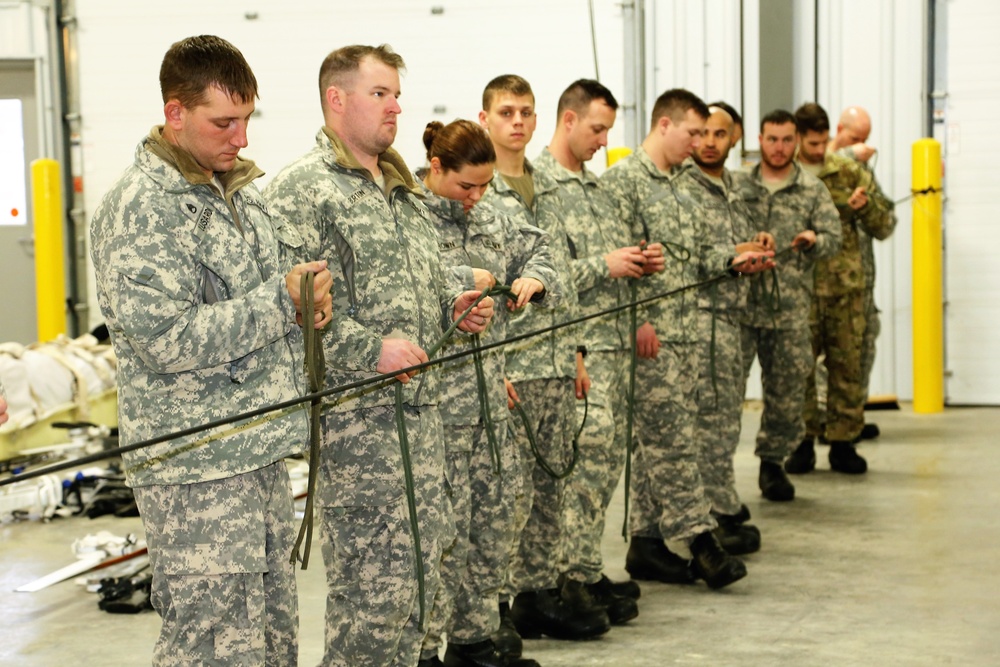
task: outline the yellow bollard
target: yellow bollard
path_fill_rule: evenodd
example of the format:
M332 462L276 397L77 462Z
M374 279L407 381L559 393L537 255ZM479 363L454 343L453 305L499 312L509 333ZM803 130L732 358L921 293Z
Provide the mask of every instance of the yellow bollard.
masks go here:
M610 167L620 160L628 156L632 153L632 149L626 147L607 148L607 167Z
M913 353L914 409L915 413L935 413L943 411L944 397L942 267L942 177L941 144L936 140L925 138L915 141L912 147L912 187L915 194L929 188L933 190L925 194L916 194L912 208Z
M59 162L44 158L33 161L31 165L31 175L33 199L34 233L34 250L38 336L39 342L47 342L66 332L67 326L62 203Z

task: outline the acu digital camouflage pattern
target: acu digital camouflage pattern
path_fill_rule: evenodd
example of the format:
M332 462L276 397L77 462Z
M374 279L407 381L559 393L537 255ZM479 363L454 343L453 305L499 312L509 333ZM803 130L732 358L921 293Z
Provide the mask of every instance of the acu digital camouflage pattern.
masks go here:
M519 416L510 420L512 434L519 446L522 477L526 481L523 497L519 497L515 506L514 532L506 592L510 595L525 591L535 591L556 588L559 573L559 564L564 561L561 550L564 533L562 510L565 481L556 479L538 465ZM576 429L574 380L569 378L554 378L545 380L531 380L513 383L526 410L530 427L534 433L540 454L556 472L566 470L571 460L572 442Z
M755 327L776 329L800 327L807 322L814 288L814 267L816 261L832 257L839 251L841 242L841 226L836 209L823 183L793 163L792 174L787 185L773 194L761 183L760 164L748 172L732 173L734 187L746 203L759 230L770 232L775 238L777 252L783 252L799 232L810 229L816 233L816 243L809 251L787 254L777 260L775 270L751 276L744 324ZM772 283L776 278L779 288L775 294Z
M677 187L680 177L689 170L697 168L691 160L671 169L668 173L660 171L641 145L634 154L617 163L602 175L601 184L616 206L618 215L628 229L628 240L632 245L643 241L663 244L666 263L664 271L644 276L637 281L637 298L641 300L697 283L700 278L699 253L701 249L697 211L693 209L694 202L683 198ZM659 299L639 308L637 322L640 326L645 322L651 323L660 342L697 342L696 311L698 297L694 291L689 290L667 298ZM720 266L721 260L703 259Z
M453 508L457 538L445 551L441 566L442 584L439 588L422 651L422 657L436 656L446 634L450 643L471 644L486 640L499 626L498 597L506 576L511 543L514 539L516 498L523 496L520 455L509 433L507 421L498 422L497 443L500 451L499 470L494 462L484 426L444 426L447 443L463 442L469 445L446 452L446 472Z
M636 404L636 422L638 437L633 455L631 474L631 509L629 519L630 535L688 542L699 534L715 527L716 523L710 515L711 505L705 494L700 467L699 443L694 440L694 427L698 409L696 389L699 370L704 361L701 357L701 346L696 343L668 342L662 344L656 359L645 360L637 366L636 383L637 396L643 399Z
M527 334L574 319L579 315L577 293L573 281L565 229L558 206L557 185L547 174L537 171L526 159L524 168L534 176L535 197L532 208L527 207L521 197L504 180L497 171L481 202L491 205L519 225L532 225L548 233L550 241L549 247L553 265L562 285L560 305L550 309L525 308L510 317L508 324L508 336ZM545 335L531 337L503 347L506 353L506 372L509 379L515 382L538 379L561 378L576 378L576 347L583 342L576 327L567 327Z
M328 586L323 667L408 667L416 664L425 632L418 625L420 606L418 581L415 575L414 544L398 455L393 465L393 496L387 497L360 496L336 506L328 502L318 509L317 517L322 521L321 539ZM435 407L403 407L412 468L424 572L425 626L428 622L440 583L440 564L445 548L454 542L455 532L451 503L444 478L443 435L440 417ZM323 416L324 454L321 459L320 485L328 485L339 462L327 452L336 451L344 440L369 453L369 466L356 471L357 476L391 476L376 456L384 448L399 450L395 410L387 405L347 412L327 410Z
M559 304L563 287L553 264L548 234L536 227L501 214L488 203L480 202L466 214L460 202L437 196L424 188L425 202L432 216L438 235L441 261L444 266L460 269L468 282L472 281L471 268L488 270L500 285L510 285L518 278L536 278L546 287L544 294L534 300L526 309L541 307L551 308ZM471 425L479 423L481 414L473 357L469 356L441 366L440 370L442 382L439 406L444 424ZM505 369L503 346L482 353L483 367L488 383L488 398L492 417L499 421L506 418L507 395L503 380ZM499 295L489 329L479 337L483 345L505 340L507 334L507 322L512 313L508 311L505 297ZM470 336L463 336L450 341L442 349L441 356L471 349Z
M580 325L580 334L588 353L585 363L592 381L585 421L584 402L576 401L577 424L583 423L577 464L567 481L564 503L565 553L567 561L562 569L572 578L591 583L598 581L602 570L601 547L607 507L618 483L628 449L626 439L627 389L627 355L622 352L630 348L631 335L627 311L623 311L590 320ZM580 174L574 174L561 165L547 149L535 162L536 172L544 174L557 185L539 204L560 217L566 235L553 241L566 243L581 314L592 314L628 303L630 295L627 280L611 278L605 254L627 245L628 231L619 218L612 202L598 185L597 179L584 165Z
M585 424L579 438L579 457L575 468L567 480L563 512L566 535L565 564L560 568L571 579L592 583L599 582L603 568L601 549L607 510L619 482L627 454L627 425L629 377L629 354L624 351L601 351L589 352L585 362L592 382L585 406L584 401L576 401L577 424Z
M701 360L697 323L698 296L692 290L639 307L637 324L651 323L662 346L654 359L637 359L634 409L637 438L632 459L630 533L637 536L684 540L715 527L704 492L694 428L697 412L696 389ZM699 225L693 201L680 185L694 165L689 161L666 172L660 171L642 146L631 156L617 163L602 176L601 183L613 198L620 216L630 231L630 242L664 243L667 269L636 281L639 300L698 283L702 260L721 265L722 259L702 259Z
M811 228L816 234L816 242L812 249L779 259L774 270L753 276L741 333L744 373L748 374L755 355L761 362L764 406L756 439L756 454L764 461L781 463L804 436L805 430L802 411L806 379L812 368L808 321L813 295L814 260L832 257L839 249L841 241L840 222L831 198L822 183L793 163L792 174L786 186L772 194L762 183L759 165L749 172L733 173L734 186L747 203L758 229L770 232L775 238L777 251L782 252L799 232ZM773 291L773 280L777 280L778 292Z
M383 338L406 338L427 351L437 343L451 322L453 303L462 290L474 288L471 282L460 284L440 264L434 223L422 200L420 188L397 153L390 148L379 158L386 185L387 196L332 131L319 130L316 147L277 174L264 192L271 209L295 227L304 241L297 256L327 259L333 278L333 320L323 336L329 387L358 381L375 376ZM394 403L394 380L328 397L333 410L350 410ZM410 405L429 405L438 402L440 374L424 371L404 386L404 402Z
M158 485L135 488L135 498L143 519L153 574L151 601L164 623L154 651L153 664L164 667L204 664L249 667L255 665L296 666L298 649L298 615L295 573L289 557L295 545L293 501L285 463L280 461L262 469L227 478L186 485Z
M576 349L580 342L578 330L567 328L505 346L507 376L515 385L545 459L559 470L563 470L570 460L575 424L575 403ZM522 494L515 499L514 531L507 582L502 593L512 596L520 592L554 588L557 583L563 531L561 511L565 481L554 479L538 465L519 416L508 421L521 459ZM511 317L507 335L524 334L564 322L578 315L577 293L573 281L565 229L557 206L556 183L544 173L538 171L526 160L524 169L533 176L535 195L533 207L528 207L522 198L497 171L480 205L487 202L519 224L534 225L549 233L551 257L562 287L561 304L551 309L526 308Z
M217 175L227 195L223 198L189 155L170 147L157 127L137 146L135 160L99 203L91 227L91 249L101 310L109 328L118 361L120 439L123 446L295 398L305 390L301 336L283 277L292 265L283 258L278 239L299 244L293 229L273 223L253 180L263 173L249 161L240 159L230 172ZM128 483L134 487L152 484L183 484L222 478L254 470L300 451L307 438L307 415L300 407L122 454Z
M608 264L603 255L627 244L628 230L620 221L611 201L598 185L597 179L584 165L581 174L574 174L561 165L547 149L535 161L534 166L537 173L545 174L556 186L544 195L544 201L539 201L539 218L557 215L566 234L559 235L553 234L553 245L564 242L570 258L569 264L579 301L581 315L593 314L629 302L629 291L627 280L610 278ZM580 325L580 336L588 351L629 349L631 340L627 313L620 312L590 320Z
M455 514L457 538L442 560L442 580L422 652L426 656L436 655L445 632L452 643L470 644L485 640L499 627L497 600L506 572L513 532L515 498L523 496L520 459L516 443L508 437L507 393L504 384L504 350L499 348L482 353L492 427L488 427L481 411L476 373L471 356L441 366L442 392L440 407L445 427L447 474ZM558 305L561 286L550 256L548 234L534 226L517 223L481 201L466 213L461 202L437 196L425 188L426 203L436 223L441 259L446 266L489 270L499 284L511 285L516 278L536 278L547 288L528 308ZM488 332L481 336L484 344L505 339L508 312L504 297L499 297ZM458 340L442 349L442 356L471 348L468 340ZM486 430L492 428L498 450L493 453ZM499 457L499 470L493 457Z
M294 223L303 237L302 255L328 260L333 279L333 321L323 336L328 385L337 385L375 376L384 337L404 337L427 351L438 342L451 319L455 297L470 285L444 284L450 273L441 269L435 225L421 200L420 189L398 154L390 149L378 157L387 194L382 191L336 135L324 128L317 135L317 147L285 168L265 190L271 208ZM323 547L328 579L328 597L325 665L400 665L416 663L423 635L417 626L418 602L413 545L404 495L405 484L394 410L394 380L332 397L325 412L317 499L323 522ZM450 504L445 490L443 437L437 410L439 374L431 369L412 378L402 391L424 561L426 611L429 615L436 591L442 547L455 539Z
M702 363L699 370L697 393L698 411L694 429L705 492L714 512L730 515L738 513L741 503L735 485L733 457L739 442L745 386L739 320L744 310L748 280L732 277L698 290L698 324ZM697 167L687 170L677 181L679 196L699 213L695 220L699 226L701 279L706 280L727 274L737 245L752 240L757 231L745 203L733 189L730 171L723 169L720 185Z

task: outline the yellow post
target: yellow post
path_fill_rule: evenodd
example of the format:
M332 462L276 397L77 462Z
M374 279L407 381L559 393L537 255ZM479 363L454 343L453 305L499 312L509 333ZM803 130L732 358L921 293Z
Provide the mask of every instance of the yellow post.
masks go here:
M629 147L615 147L607 149L607 166L610 167L620 160L628 156L633 152Z
M912 231L913 347L914 411L918 413L935 413L943 411L944 396L942 266L942 177L941 144L936 140L926 138L915 141L912 147L912 187L915 194L931 188L926 194L916 194L912 208L913 222Z
M59 162L44 158L32 161L31 172L33 200L35 265L38 341L45 342L55 339L58 335L66 333L67 327L63 229L63 218Z

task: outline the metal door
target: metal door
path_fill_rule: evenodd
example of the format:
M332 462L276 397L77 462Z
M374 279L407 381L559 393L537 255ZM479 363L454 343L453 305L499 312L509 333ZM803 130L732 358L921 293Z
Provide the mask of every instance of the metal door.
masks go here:
M35 60L8 60L0 59L0 180L4 181L0 189L0 301L0 342L14 341L26 344L37 340L37 334L30 184L30 163L40 156Z

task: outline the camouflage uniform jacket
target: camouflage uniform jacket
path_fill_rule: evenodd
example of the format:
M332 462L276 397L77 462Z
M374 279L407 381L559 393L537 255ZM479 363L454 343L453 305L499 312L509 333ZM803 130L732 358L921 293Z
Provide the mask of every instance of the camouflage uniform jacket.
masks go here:
M827 187L840 215L842 227L842 245L840 251L832 257L819 260L816 265L815 286L816 294L820 296L839 296L850 292L863 290L865 286L865 275L859 231L877 238L885 238L891 233L894 225L891 207L882 204L885 200L877 186L873 188L873 177L856 162L843 156L828 153L818 177ZM862 208L855 210L850 207L848 201L856 187L864 187L870 191L869 200Z
M525 168L534 177L535 197L531 209L504 180L497 171L480 205L487 203L513 220L516 225L536 226L550 235L549 251L559 285L560 302L551 309L525 308L508 319L507 336L526 334L570 320L578 316L579 305L573 281L568 244L560 239L566 239L566 231L558 208L557 185L547 174L537 170L526 159ZM505 346L507 377L514 382L542 379L576 378L576 350L581 341L577 327L567 327L544 335L531 337Z
M434 222L423 203L421 190L399 155L391 148L379 156L379 166L385 178L385 194L337 136L324 127L316 134L317 146L282 170L264 191L271 209L295 224L303 239L301 256L327 260L333 278L333 320L323 335L328 387L364 380L376 376L384 338L404 338L428 351L438 342L451 321L454 301L463 288L472 289L472 283L461 286L442 271ZM329 400L338 412L394 404L394 379L331 396ZM413 407L438 403L439 372L433 369L417 374L403 389L404 402Z
M808 322L813 290L814 265L816 260L831 257L841 248L841 227L836 209L826 188L819 180L793 163L791 179L783 188L772 194L762 182L760 165L755 166L750 172L733 172L733 183L748 206L758 229L769 232L774 236L778 253L784 252L798 233L808 229L816 232L816 243L806 252L793 251L778 258L775 269L751 277L747 308L743 322L749 326L774 329L798 328ZM772 288L776 279L779 290L776 295Z
M251 181L263 174L251 161L239 159L231 171L217 174L226 196L220 194L191 156L163 140L158 127L136 149L135 160L99 203L91 227L91 248L101 310L111 331L118 362L120 436L123 446L294 398L305 391L301 333L295 322L295 309L285 285L286 266L279 239L296 243L294 231L273 224L261 195ZM308 436L304 410L294 408L122 454L130 486L185 484L220 479L256 470L301 450Z
M575 174L560 164L547 148L535 162L536 170L549 176L557 185L543 203L547 211L559 215L566 232L564 236L571 261L572 276L578 295L581 315L592 314L627 303L631 300L627 280L611 278L605 254L628 244L628 232L618 216L611 198L598 184L596 177L584 165L581 174ZM629 349L632 336L629 330L628 312L622 311L590 320L581 325L580 334L587 351L617 351Z
M617 163L601 176L602 185L610 194L617 206L620 218L629 230L631 242L663 243L666 265L663 271L645 276L637 282L637 295L640 300L669 292L698 282L701 244L691 192L695 183L686 172L697 168L690 160L663 173L641 145L634 154ZM694 342L699 340L696 323L697 296L690 290L658 299L639 308L637 323L650 322L660 342Z
M558 304L560 288L549 250L549 235L535 226L516 223L486 203L480 202L466 214L460 202L438 196L425 189L426 204L436 223L441 261L445 266L458 267L469 272L468 280L472 280L470 268L489 270L499 284L509 285L519 277L538 279L547 290L535 298L529 308L540 306L551 307ZM446 364L442 369L442 387L440 409L444 424L473 425L480 421L480 407L475 369L471 356ZM483 353L483 367L488 386L488 398L494 421L506 418L507 394L503 381L505 352L501 346ZM483 344L501 341L506 337L508 312L504 297L496 298L495 314L488 331L479 337ZM442 350L442 356L471 349L471 343L463 337L449 342Z
M698 249L700 281L710 280L728 272L735 253L736 245L752 240L756 232L748 207L733 187L731 172L724 168L721 178L724 188L705 174L695 163L694 168L687 169L677 183L678 194L683 210L695 214L689 216L691 224L696 226L696 237L700 245ZM698 293L698 304L700 309L737 314L745 308L748 281L740 279L729 279L722 282L701 288Z
M849 146L838 151L837 154L856 161L861 168L869 174L871 180L868 189L870 204L873 200L875 205L881 208L889 217L887 226L883 225L877 230L881 235L871 234L862 226L857 229L863 269L865 278L865 288L870 291L874 289L876 271L873 246L873 239L884 240L889 237L894 230L898 220L894 210L895 205L884 193L878 183L871 169L867 164L857 161L853 148Z

